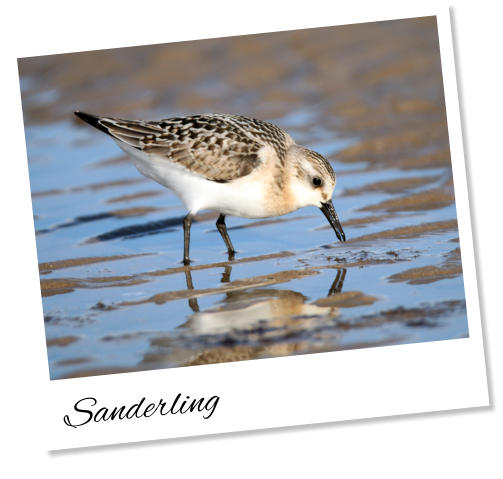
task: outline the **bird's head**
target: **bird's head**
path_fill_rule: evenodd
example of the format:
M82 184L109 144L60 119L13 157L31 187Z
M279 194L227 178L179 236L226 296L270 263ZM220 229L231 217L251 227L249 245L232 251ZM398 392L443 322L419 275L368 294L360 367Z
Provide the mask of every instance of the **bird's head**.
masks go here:
M336 233L337 238L342 241L345 241L345 236L337 214L333 206L332 197L336 182L336 176L329 162L321 155L304 147L297 145L292 145L288 151L288 160L291 166L291 190L298 208L309 206L315 206L321 209Z

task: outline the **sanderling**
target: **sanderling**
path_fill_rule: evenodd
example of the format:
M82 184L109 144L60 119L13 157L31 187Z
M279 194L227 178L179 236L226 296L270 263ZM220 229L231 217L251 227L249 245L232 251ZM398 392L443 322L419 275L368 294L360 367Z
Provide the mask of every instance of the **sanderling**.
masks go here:
M193 217L199 210L212 210L220 213L216 225L228 249L229 260L233 259L235 251L227 232L224 216L231 215L249 218L260 218L284 215L306 206L315 206L320 208L333 228L338 239L345 242L345 236L331 199L336 181L336 176L329 162L321 155L305 147L296 144L286 131L268 122L236 115L210 114L170 118L158 121L138 121L98 116L76 111L77 117L113 137L120 148L132 158L139 172L175 192L189 212L183 220L184 236L184 264L190 264L189 254L190 232Z

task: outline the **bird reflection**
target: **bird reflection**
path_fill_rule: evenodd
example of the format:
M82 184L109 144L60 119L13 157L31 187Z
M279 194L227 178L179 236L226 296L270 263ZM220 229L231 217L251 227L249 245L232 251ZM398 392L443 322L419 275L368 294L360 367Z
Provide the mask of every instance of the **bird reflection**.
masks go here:
M151 342L151 350L145 354L141 363L150 367L155 364L159 367L204 364L252 359L263 357L275 357L326 350L326 344L334 344L341 333L335 326L340 310L325 298L318 298L313 302L309 302L306 296L297 291L256 286L245 289L226 291L224 299L214 307L201 311L196 297L188 298L188 304L193 312L182 325L178 327L176 333L155 338ZM346 269L338 269L327 296L333 296L341 293L346 275ZM231 284L232 265L225 265L220 282L226 284ZM194 290L191 269L187 267L185 274L188 292Z
M347 270L344 268L340 269L338 269L337 272L336 276L330 288L327 296L330 296L337 293L341 293Z
M251 325L259 321L268 321L270 326L273 320L287 320L291 318L333 315L338 313L337 308L307 303L307 299L303 294L294 291L279 289L269 289L250 288L250 289L226 292L222 306L201 312L198 303L197 297L188 298L189 307L194 313L182 327L198 330L199 334L222 332L228 329L232 330L241 329L247 324ZM340 293L343 287L347 271L344 267L337 270L337 272L328 292L327 297ZM232 266L225 264L220 283L230 283L231 279ZM194 287L190 270L188 267L185 271L187 290L192 291Z
M231 265L227 265L224 267L224 271L222 274L221 283L226 283L230 282L230 278L232 269L232 266Z
M220 283L229 283L232 269L232 265L226 265L222 274ZM188 303L190 308L194 313L198 313L200 310L197 299L197 297L192 297L188 299ZM191 269L186 269L185 274L187 290L194 290L193 282L191 273Z
M198 302L196 297L193 297L188 299L188 304L192 311L196 313L199 312L199 307ZM187 289L189 290L193 290L194 288L192 278L191 271L187 269L185 272L186 281Z

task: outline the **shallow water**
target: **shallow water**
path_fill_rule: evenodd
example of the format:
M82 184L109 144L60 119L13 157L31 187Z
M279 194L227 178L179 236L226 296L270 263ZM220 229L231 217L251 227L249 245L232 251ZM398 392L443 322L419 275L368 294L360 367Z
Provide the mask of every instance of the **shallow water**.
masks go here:
M206 41L24 59L20 60L20 76L50 372L52 379L126 371L150 369L467 337L468 330L435 20L426 18ZM142 177L108 137L72 118L73 109L126 117L150 119L205 112L237 113L269 120L288 130L296 140L328 157L338 175L334 203L349 241L340 244L318 208L306 208L280 218L253 220L227 217L228 231L239 254L230 262L215 226L216 214L202 211L191 229L191 268L181 266L183 206L172 192Z

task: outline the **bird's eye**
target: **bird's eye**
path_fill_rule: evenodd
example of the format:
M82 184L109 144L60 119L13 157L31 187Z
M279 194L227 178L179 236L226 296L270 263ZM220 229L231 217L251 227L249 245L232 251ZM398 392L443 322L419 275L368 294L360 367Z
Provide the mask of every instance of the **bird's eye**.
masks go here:
M320 178L316 177L315 176L312 180L313 185L316 187L317 187L321 186L322 182L322 180Z

